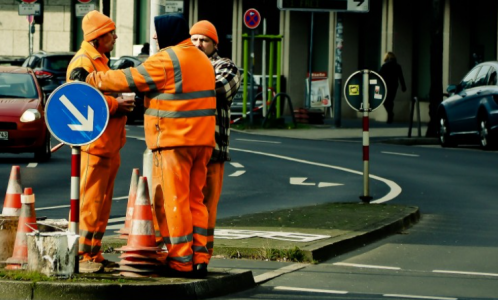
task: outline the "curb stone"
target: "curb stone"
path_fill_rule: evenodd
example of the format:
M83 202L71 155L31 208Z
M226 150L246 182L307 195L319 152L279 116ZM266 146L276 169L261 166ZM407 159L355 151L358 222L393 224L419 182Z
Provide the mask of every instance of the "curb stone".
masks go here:
M27 299L40 300L85 300L92 299L105 300L118 299L122 300L155 299L160 295L166 296L170 299L201 299L221 296L246 290L256 286L253 276L251 271L238 269L221 269L211 268L208 279L199 279L195 280L172 278L160 278L160 280L148 279L126 279L135 282L131 283L118 283L42 282L0 281L0 300L23 300Z

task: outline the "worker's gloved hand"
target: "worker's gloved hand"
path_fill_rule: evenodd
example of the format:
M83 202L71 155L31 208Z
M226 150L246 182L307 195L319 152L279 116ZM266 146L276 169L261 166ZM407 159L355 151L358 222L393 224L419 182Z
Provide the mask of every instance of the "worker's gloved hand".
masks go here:
M86 80L86 78L89 74L89 72L84 69L85 68L80 67L78 68L73 69L70 75L69 79L72 80L85 82Z

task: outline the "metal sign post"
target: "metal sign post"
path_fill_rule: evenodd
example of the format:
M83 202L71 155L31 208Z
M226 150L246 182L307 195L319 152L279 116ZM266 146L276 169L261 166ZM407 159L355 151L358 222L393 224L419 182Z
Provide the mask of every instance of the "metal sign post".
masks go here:
M79 209L80 181L80 146L90 144L101 136L107 126L109 119L109 111L107 103L103 95L98 90L87 84L82 82L71 82L62 85L53 91L47 101L45 109L46 121L47 126L52 135L61 142L72 146L71 173L71 189L69 231L77 235L79 234L79 217L80 213ZM75 273L79 272L78 262L75 265ZM74 254L78 259L78 252L76 248ZM76 262L80 261L76 258Z
M362 70L354 73L349 77L345 83L344 94L346 100L350 107L359 112L363 112L363 164L364 168L363 177L363 193L359 198L365 203L369 203L372 198L370 195L369 186L369 113L381 106L387 95L387 87L382 77L374 71L368 70Z
M251 37L250 52L251 64L250 66L251 78L249 95L250 103L249 107L250 109L250 123L253 124L253 113L254 91L254 79L253 81L254 73L254 37L255 33L254 31L259 25L261 21L261 17L259 12L256 9L252 8L247 10L244 14L244 23L247 28L251 29ZM244 100L243 109L246 107L246 102ZM245 116L245 111L243 111L243 115Z

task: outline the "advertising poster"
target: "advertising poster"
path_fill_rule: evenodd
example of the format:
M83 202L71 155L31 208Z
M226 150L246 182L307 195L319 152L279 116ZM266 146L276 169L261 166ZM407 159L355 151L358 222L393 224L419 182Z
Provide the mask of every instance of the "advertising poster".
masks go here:
M312 73L312 74L310 106L312 108L316 108L331 107L331 99L329 86L328 79L325 73L324 77L321 72L319 77L318 74ZM307 78L306 83L307 91L309 88L309 78Z

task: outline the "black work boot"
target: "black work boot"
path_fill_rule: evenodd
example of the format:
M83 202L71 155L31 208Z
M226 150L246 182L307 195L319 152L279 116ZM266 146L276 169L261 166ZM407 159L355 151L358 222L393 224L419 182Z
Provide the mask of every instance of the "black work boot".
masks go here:
M207 275L207 265L206 263L202 263L200 264L195 264L193 268L193 274L194 278L205 278Z

